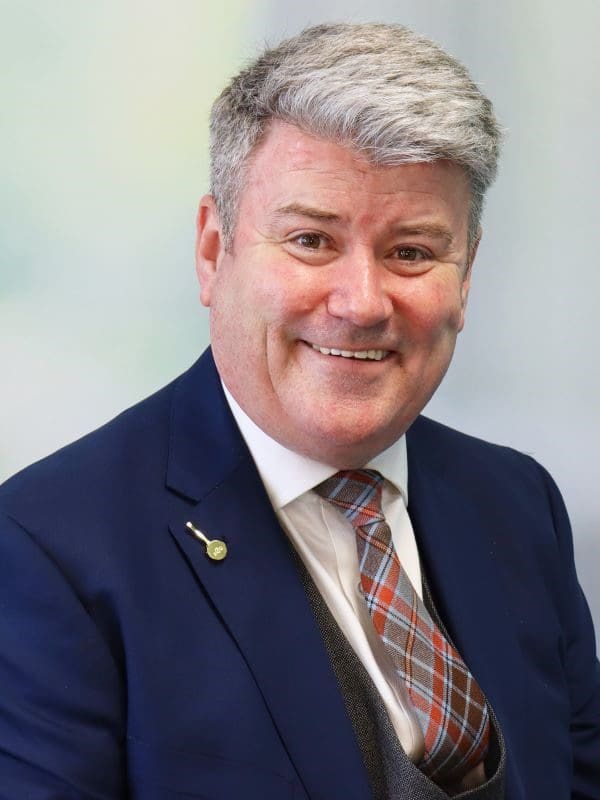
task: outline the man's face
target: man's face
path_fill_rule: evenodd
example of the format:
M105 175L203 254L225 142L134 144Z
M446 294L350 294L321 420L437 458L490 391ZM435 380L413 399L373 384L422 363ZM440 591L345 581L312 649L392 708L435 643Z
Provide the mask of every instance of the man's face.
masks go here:
M287 447L338 468L358 467L399 438L423 408L446 372L464 317L471 260L467 247L470 192L467 177L458 166L444 161L377 168L349 149L314 137L289 124L275 121L252 157L240 202L233 244L228 253L223 245L218 217L211 196L202 198L198 220L197 264L203 305L210 306L212 348L220 376L238 403L259 427Z

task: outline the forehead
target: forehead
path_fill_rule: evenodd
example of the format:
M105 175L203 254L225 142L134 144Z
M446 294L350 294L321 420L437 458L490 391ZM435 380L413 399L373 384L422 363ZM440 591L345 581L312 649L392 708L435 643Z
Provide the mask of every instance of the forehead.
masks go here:
M242 213L266 213L294 202L318 204L320 208L352 216L361 208L371 208L371 214L391 218L398 215L433 215L441 213L448 217L448 222L461 226L470 209L470 185L464 169L448 161L409 163L392 166L375 165L355 149L316 136L288 123L275 119L249 160L239 208Z
M279 120L273 120L261 141L249 158L247 174L247 185L254 185L262 180L269 180L284 173L292 179L297 172L300 176L308 178L324 174L335 181L340 181L355 173L365 178L370 174L383 173L385 169L372 164L363 154L350 147L328 139L321 138L292 124Z

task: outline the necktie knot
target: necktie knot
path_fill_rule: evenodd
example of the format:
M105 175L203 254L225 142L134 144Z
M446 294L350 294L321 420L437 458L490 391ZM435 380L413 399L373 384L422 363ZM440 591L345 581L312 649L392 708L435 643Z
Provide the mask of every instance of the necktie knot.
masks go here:
M342 470L315 487L317 493L337 507L352 524L356 528L384 521L381 505L383 477L379 472L369 469Z

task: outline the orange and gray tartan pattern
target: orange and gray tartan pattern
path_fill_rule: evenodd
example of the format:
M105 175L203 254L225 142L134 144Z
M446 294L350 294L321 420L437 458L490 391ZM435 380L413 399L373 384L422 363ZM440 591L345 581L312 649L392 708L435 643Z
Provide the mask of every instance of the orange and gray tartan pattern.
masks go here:
M393 548L391 533L381 510L382 476L374 470L360 469L339 472L315 488L316 492L340 509L355 528L362 590L372 619L398 674L405 683L424 734L425 754L419 766L431 779L441 784L451 784L458 781L486 757L489 739L489 715L484 695L459 654L448 641L433 621L423 602L416 593Z

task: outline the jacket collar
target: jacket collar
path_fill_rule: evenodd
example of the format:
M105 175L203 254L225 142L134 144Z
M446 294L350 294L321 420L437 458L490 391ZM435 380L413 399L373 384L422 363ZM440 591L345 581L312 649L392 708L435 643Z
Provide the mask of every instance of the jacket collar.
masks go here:
M170 435L166 482L167 487L191 500L198 501L226 476L230 474L241 461L249 457L248 451L227 405L212 354L209 347L190 369L176 381L173 392L170 427Z

